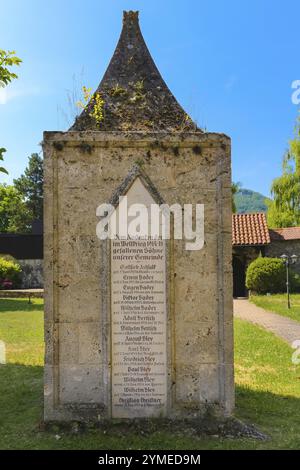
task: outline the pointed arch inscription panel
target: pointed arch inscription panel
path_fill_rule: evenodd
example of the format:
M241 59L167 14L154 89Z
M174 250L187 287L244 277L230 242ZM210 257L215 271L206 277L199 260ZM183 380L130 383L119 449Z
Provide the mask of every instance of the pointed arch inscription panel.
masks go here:
M167 313L166 260L166 241L161 239L145 239L110 240L111 262L111 356L112 363L111 384L112 418L158 417L166 415L167 399ZM129 206L134 203L144 203L147 207L157 202L138 176L126 192ZM118 206L116 210L118 218Z

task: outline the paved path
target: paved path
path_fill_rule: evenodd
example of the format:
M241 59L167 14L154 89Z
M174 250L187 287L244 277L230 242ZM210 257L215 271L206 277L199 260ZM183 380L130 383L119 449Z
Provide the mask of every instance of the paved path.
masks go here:
M256 324L272 332L291 345L296 340L300 340L300 322L282 316L268 311L253 304L246 299L234 299L234 316Z

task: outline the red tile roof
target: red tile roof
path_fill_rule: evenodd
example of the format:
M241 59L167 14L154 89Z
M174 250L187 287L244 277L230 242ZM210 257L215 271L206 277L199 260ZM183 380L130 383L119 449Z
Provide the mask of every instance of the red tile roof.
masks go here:
M232 242L234 246L253 245L265 245L270 243L270 237L265 214L263 213L253 213L251 214L233 214L232 219Z
M271 241L278 241L295 240L299 240L300 238L300 227L288 227L290 228L272 229L269 230Z

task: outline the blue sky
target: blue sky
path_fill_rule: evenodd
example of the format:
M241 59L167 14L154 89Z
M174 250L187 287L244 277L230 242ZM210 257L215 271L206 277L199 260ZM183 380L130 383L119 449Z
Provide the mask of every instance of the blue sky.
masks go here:
M268 194L272 179L280 174L282 156L292 135L298 107L291 102L291 83L300 78L299 56L300 52L299 26L300 0L214 0L210 1L192 0L143 0L137 1L109 0L52 0L48 2L41 0L0 0L1 13L0 48L16 50L24 62L18 71L19 79L0 93L0 144L7 148L5 162L10 177L0 176L0 181L9 182L23 172L30 154L40 150L43 130L66 130L71 122L72 110L68 103L67 90L79 89L81 83L95 88L101 79L116 45L121 29L123 10L140 10L140 23L145 40L162 75L179 102L198 123L209 131L223 132L232 137L232 157L233 179L242 182L243 186ZM70 115L69 124L64 114Z

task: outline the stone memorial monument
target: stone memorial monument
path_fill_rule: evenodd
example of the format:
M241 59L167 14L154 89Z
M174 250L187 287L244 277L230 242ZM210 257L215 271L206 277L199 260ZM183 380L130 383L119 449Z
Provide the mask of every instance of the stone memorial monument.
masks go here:
M231 248L231 181L230 140L226 135L204 132L195 125L180 106L164 82L151 57L140 31L137 12L124 12L123 29L116 49L102 81L68 132L44 132L44 182L45 330L46 353L45 359L44 418L48 421L154 418L184 419L201 417L208 411L222 417L230 415L234 406ZM175 215L170 212L170 237L141 237L121 236L103 239L99 235L99 224L107 214L98 209L103 204L113 208L117 221L124 213L122 204L126 199L128 206L143 204L145 208L190 205L204 208L203 228L204 234L203 243L196 247L188 246L188 237L175 237Z

